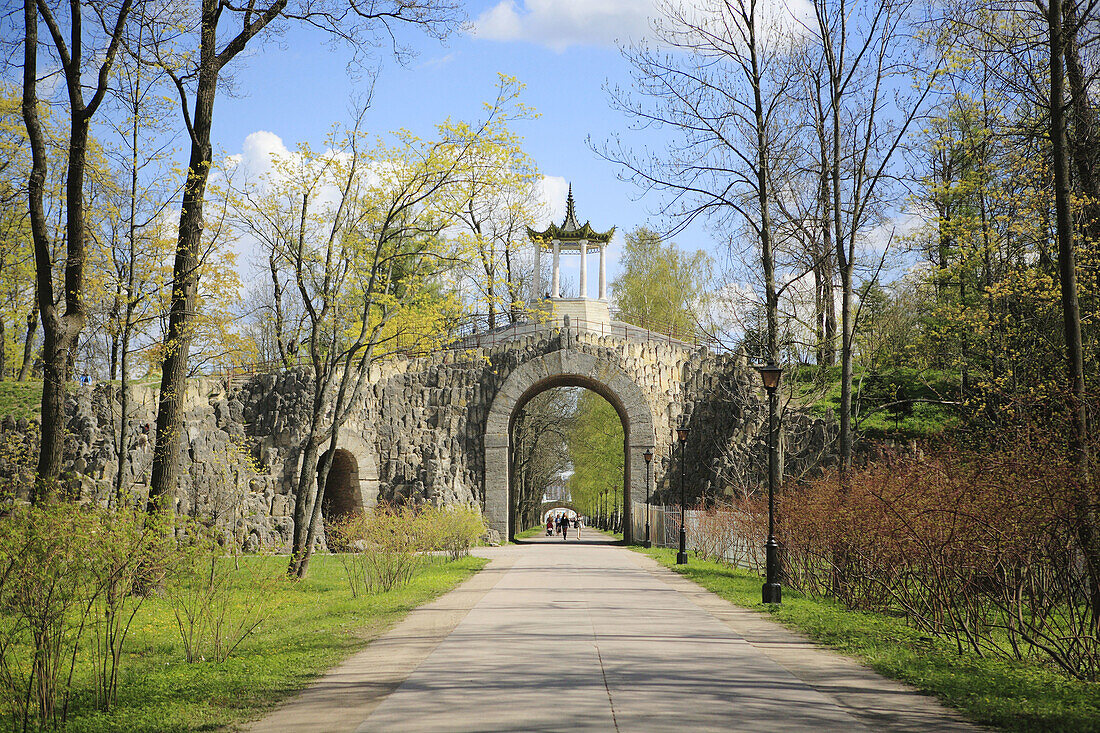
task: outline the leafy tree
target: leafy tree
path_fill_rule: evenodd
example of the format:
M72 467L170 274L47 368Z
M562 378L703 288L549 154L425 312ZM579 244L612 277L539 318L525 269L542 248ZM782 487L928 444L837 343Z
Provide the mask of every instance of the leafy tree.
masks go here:
M643 227L628 233L625 238L621 273L611 284L618 318L633 324L664 332L668 329L679 338L708 333L711 327L708 309L713 265L710 257L700 249L692 254L681 252L674 243L664 244L657 233Z
M169 76L178 94L183 120L191 143L187 176L183 191L173 270L171 308L165 341L148 509L155 512L166 508L177 481L179 440L193 326L192 321L197 305L207 186L213 160L211 139L216 93L234 62L251 43L275 31L282 22L303 22L323 29L359 50L374 48L379 41L392 42L400 55L395 39L396 26L416 27L442 39L458 20L458 7L449 0L389 0L367 3L332 0L276 0L239 6L220 0L202 0L200 6L169 6L179 11L153 25L150 49L154 62Z
M323 152L302 143L292 155L275 159L271 177L243 194L236 211L241 224L267 247L274 288L304 313L304 344L313 372L312 412L304 441L296 495L294 539L289 573L301 577L306 573L320 518L328 472L341 428L358 401L373 362L404 348L433 349L444 333L443 323L457 314L457 300L439 287L442 273L471 253L459 251L443 234L453 222L450 207L456 192L469 180L469 166L481 164L482 134L491 134L504 109L491 104L486 120L475 126L443 124L435 141L424 141L401 131L392 145L371 141L361 129L362 112L351 129L333 131Z
M521 139L509 128L513 122L538 116L517 100L524 86L513 78L500 75L497 100L492 106L510 109L484 130L474 130L466 123L448 124L448 135L457 140L478 138L462 185L456 187L449 207L460 228L463 249L476 255L462 271L475 291L478 311L487 313L489 329L496 328L499 311L507 312L509 321L514 323L526 309L521 301L538 295L524 292L528 274L521 266L519 253L528 246L526 228L534 223L539 208L537 184L539 176L535 163L521 148Z
M18 91L6 86L0 86L0 380L6 379L9 371L15 372L13 366L20 351L26 352L37 323L37 310L34 304L34 281L33 256L27 211L23 197L30 165L26 135L20 117ZM8 322L22 323L29 320L32 326L28 326L22 350L14 329L9 333ZM22 360L26 368L20 370L20 379L26 379L31 355L27 354Z
M614 528L614 521L621 521L623 512L624 436L622 421L612 405L596 393L584 389L577 399L576 416L569 432L568 443L574 471L569 479L569 489L574 503L584 515L599 518L603 526Z

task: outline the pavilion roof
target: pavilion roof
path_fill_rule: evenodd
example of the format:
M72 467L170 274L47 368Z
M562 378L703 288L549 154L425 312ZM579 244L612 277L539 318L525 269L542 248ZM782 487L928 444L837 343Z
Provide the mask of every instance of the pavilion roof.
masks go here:
M538 231L528 227L527 231L529 236L535 243L548 244L554 240L565 243L579 242L584 239L591 243L604 244L609 242L615 230L615 226L605 232L598 232L591 227L590 222L586 221L583 225L579 225L575 211L575 205L570 185L566 205L566 212L565 217L561 225L551 223L544 231Z

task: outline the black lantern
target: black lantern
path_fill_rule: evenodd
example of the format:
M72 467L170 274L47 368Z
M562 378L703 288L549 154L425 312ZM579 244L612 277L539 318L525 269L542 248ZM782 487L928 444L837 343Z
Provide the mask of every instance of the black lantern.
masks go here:
M648 448L643 454L646 465L646 480L647 488L646 511L645 538L644 546L648 548L651 547L650 528L650 504L651 494L650 490L651 484L650 478L651 474L651 465L654 455L652 450Z
M782 368L776 365L772 360L765 366L756 367L761 377L763 385L768 393L769 415L768 440L768 537L765 548L766 556L766 581L762 589L762 599L764 603L781 603L781 586L779 582L778 547L774 531L774 490L778 479L776 431L776 392L782 373Z
M685 422L677 428L677 434L681 449L681 487L679 548L676 563L682 565L687 563L685 519L685 447L690 430Z

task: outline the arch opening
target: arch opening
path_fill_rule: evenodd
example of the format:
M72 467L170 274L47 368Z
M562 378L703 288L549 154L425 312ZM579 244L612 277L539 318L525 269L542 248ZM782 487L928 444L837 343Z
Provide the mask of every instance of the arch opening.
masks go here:
M621 506L629 513L633 497L644 497L646 493L643 452L656 447L652 410L643 391L614 361L585 352L563 350L530 360L512 371L493 399L487 418L484 438L485 462L484 506L488 524L506 537L513 537L518 530L513 509L512 480L514 446L512 440L514 423L520 410L534 397L554 387L582 387L598 394L613 408L621 423L623 434L623 473ZM624 521L622 526L625 542L633 542L631 521Z
M549 508L544 510L541 515L541 524L545 525L548 519L564 514L566 516L571 520L581 516L576 510L570 507L559 506L557 507Z
M347 450L338 448L332 455L331 464L325 485L324 498L322 505L322 519L326 526L348 514L364 510L359 484L358 462L354 454Z
M510 507L514 533L544 525L549 513L567 514L571 520L582 514L589 525L620 533L624 519L624 427L622 418L609 402L590 389L578 387L548 386L544 384L535 387L542 390L515 408L510 430Z

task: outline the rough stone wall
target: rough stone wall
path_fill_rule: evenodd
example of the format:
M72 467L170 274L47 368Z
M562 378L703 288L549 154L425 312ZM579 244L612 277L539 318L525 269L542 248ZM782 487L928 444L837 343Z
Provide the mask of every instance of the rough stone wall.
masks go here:
M427 358L387 363L375 375L373 410L378 415L379 495L387 499L412 497L443 502L483 501L485 419L493 398L514 368L565 347L613 362L640 386L650 401L658 449L653 471L658 501L679 501L679 455L675 429L685 419L692 430L687 447L687 484L691 503L704 493L711 500L757 489L767 478L766 436L767 403L757 374L740 354L720 354L657 339L650 342L555 329L544 329L515 341L465 352L446 352ZM796 475L819 462L836 433L827 421L782 408L787 475Z
M486 419L495 396L514 369L560 350L588 354L615 366L641 388L652 411L658 460L653 461L657 501L679 501L679 457L674 428L685 419L691 429L686 458L689 503L703 495L712 500L751 490L762 484L766 474L766 402L756 374L740 355L716 354L669 341L629 339L546 327L513 341L479 349L440 352L429 357L392 359L376 364L351 418L338 437L338 445L356 458L363 507L377 500L414 500L445 504L475 502L484 505ZM212 378L195 380L189 385L181 457L184 467L176 493L176 512L206 519L224 528L227 542L238 542L248 549L286 549L291 538L293 505L312 399L312 375L306 368L260 376L232 390ZM118 460L115 444L120 411L114 386L73 387L67 404L66 481L71 494L89 502L106 503L111 493ZM154 387L134 388L126 484L134 501L143 502L147 492L156 399ZM828 423L789 411L785 419L787 474L797 473L818 459L836 432ZM14 437L27 430L8 420L0 424L0 436Z

